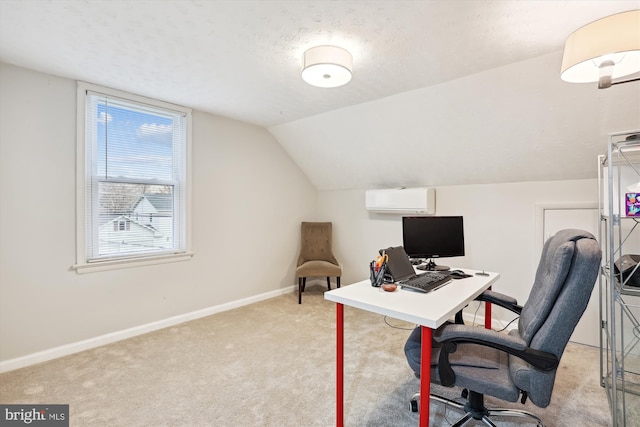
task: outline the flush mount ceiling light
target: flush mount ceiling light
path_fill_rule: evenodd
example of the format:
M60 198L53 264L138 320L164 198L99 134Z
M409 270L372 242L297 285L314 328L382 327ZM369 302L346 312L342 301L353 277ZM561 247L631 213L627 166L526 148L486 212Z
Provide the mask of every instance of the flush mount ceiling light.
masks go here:
M606 17L581 27L570 35L566 41L561 70L561 79L565 81L575 83L598 82L598 88L607 88L615 84L638 80L634 79L624 81L612 82L612 80L640 72L640 10L633 10Z
M350 81L352 76L352 55L347 51L339 47L333 46L318 46L308 50L304 53L303 62L302 78L306 82L311 85L324 88L330 88L342 86Z

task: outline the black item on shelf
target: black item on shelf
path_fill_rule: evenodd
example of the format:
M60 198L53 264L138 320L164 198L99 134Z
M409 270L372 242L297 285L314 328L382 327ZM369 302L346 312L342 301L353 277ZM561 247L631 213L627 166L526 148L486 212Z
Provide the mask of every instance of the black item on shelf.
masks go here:
M629 254L625 254L614 263L614 271L617 276L621 274L623 283L629 286L640 287L640 255L636 254L635 255Z

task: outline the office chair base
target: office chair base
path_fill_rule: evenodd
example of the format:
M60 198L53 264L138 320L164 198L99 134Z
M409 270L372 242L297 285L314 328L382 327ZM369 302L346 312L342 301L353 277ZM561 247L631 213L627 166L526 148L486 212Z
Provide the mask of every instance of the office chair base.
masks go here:
M545 427L541 419L536 415L524 410L500 409L489 409L484 406L483 401L483 396L476 393L471 392L472 394L469 401L464 404L446 398L431 394L430 399L458 409L466 414L462 418L452 425L452 427L460 427L464 425L469 421L474 420L479 420L488 426L493 427L498 427L490 419L490 417L514 417L531 418L536 421L538 427ZM419 412L419 407L420 393L417 393L412 396L410 403L410 408L412 412Z

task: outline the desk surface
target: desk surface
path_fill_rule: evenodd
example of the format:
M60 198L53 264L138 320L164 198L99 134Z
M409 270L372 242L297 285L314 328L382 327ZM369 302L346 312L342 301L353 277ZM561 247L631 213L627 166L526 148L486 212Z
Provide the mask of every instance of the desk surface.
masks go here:
M399 287L393 292L386 292L380 288L372 287L369 279L329 291L324 293L325 299L372 312L436 329L462 308L494 283L499 277L498 273L487 272L489 276L475 275L476 270L464 269L465 273L474 275L472 277L461 279L456 279L444 286L432 292L424 293L407 290Z

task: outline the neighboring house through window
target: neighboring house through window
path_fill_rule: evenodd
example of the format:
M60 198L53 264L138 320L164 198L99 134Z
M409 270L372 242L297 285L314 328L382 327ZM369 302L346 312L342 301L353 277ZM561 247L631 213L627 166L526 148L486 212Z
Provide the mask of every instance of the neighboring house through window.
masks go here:
M76 267L79 271L92 265L116 265L124 262L145 261L190 255L188 249L188 175L191 113L189 109L79 82L78 91L79 126L78 139L78 187L82 189L78 197L78 258Z
M130 220L128 219L120 219L116 221L113 221L114 231L114 232L119 231L129 231L130 229Z

